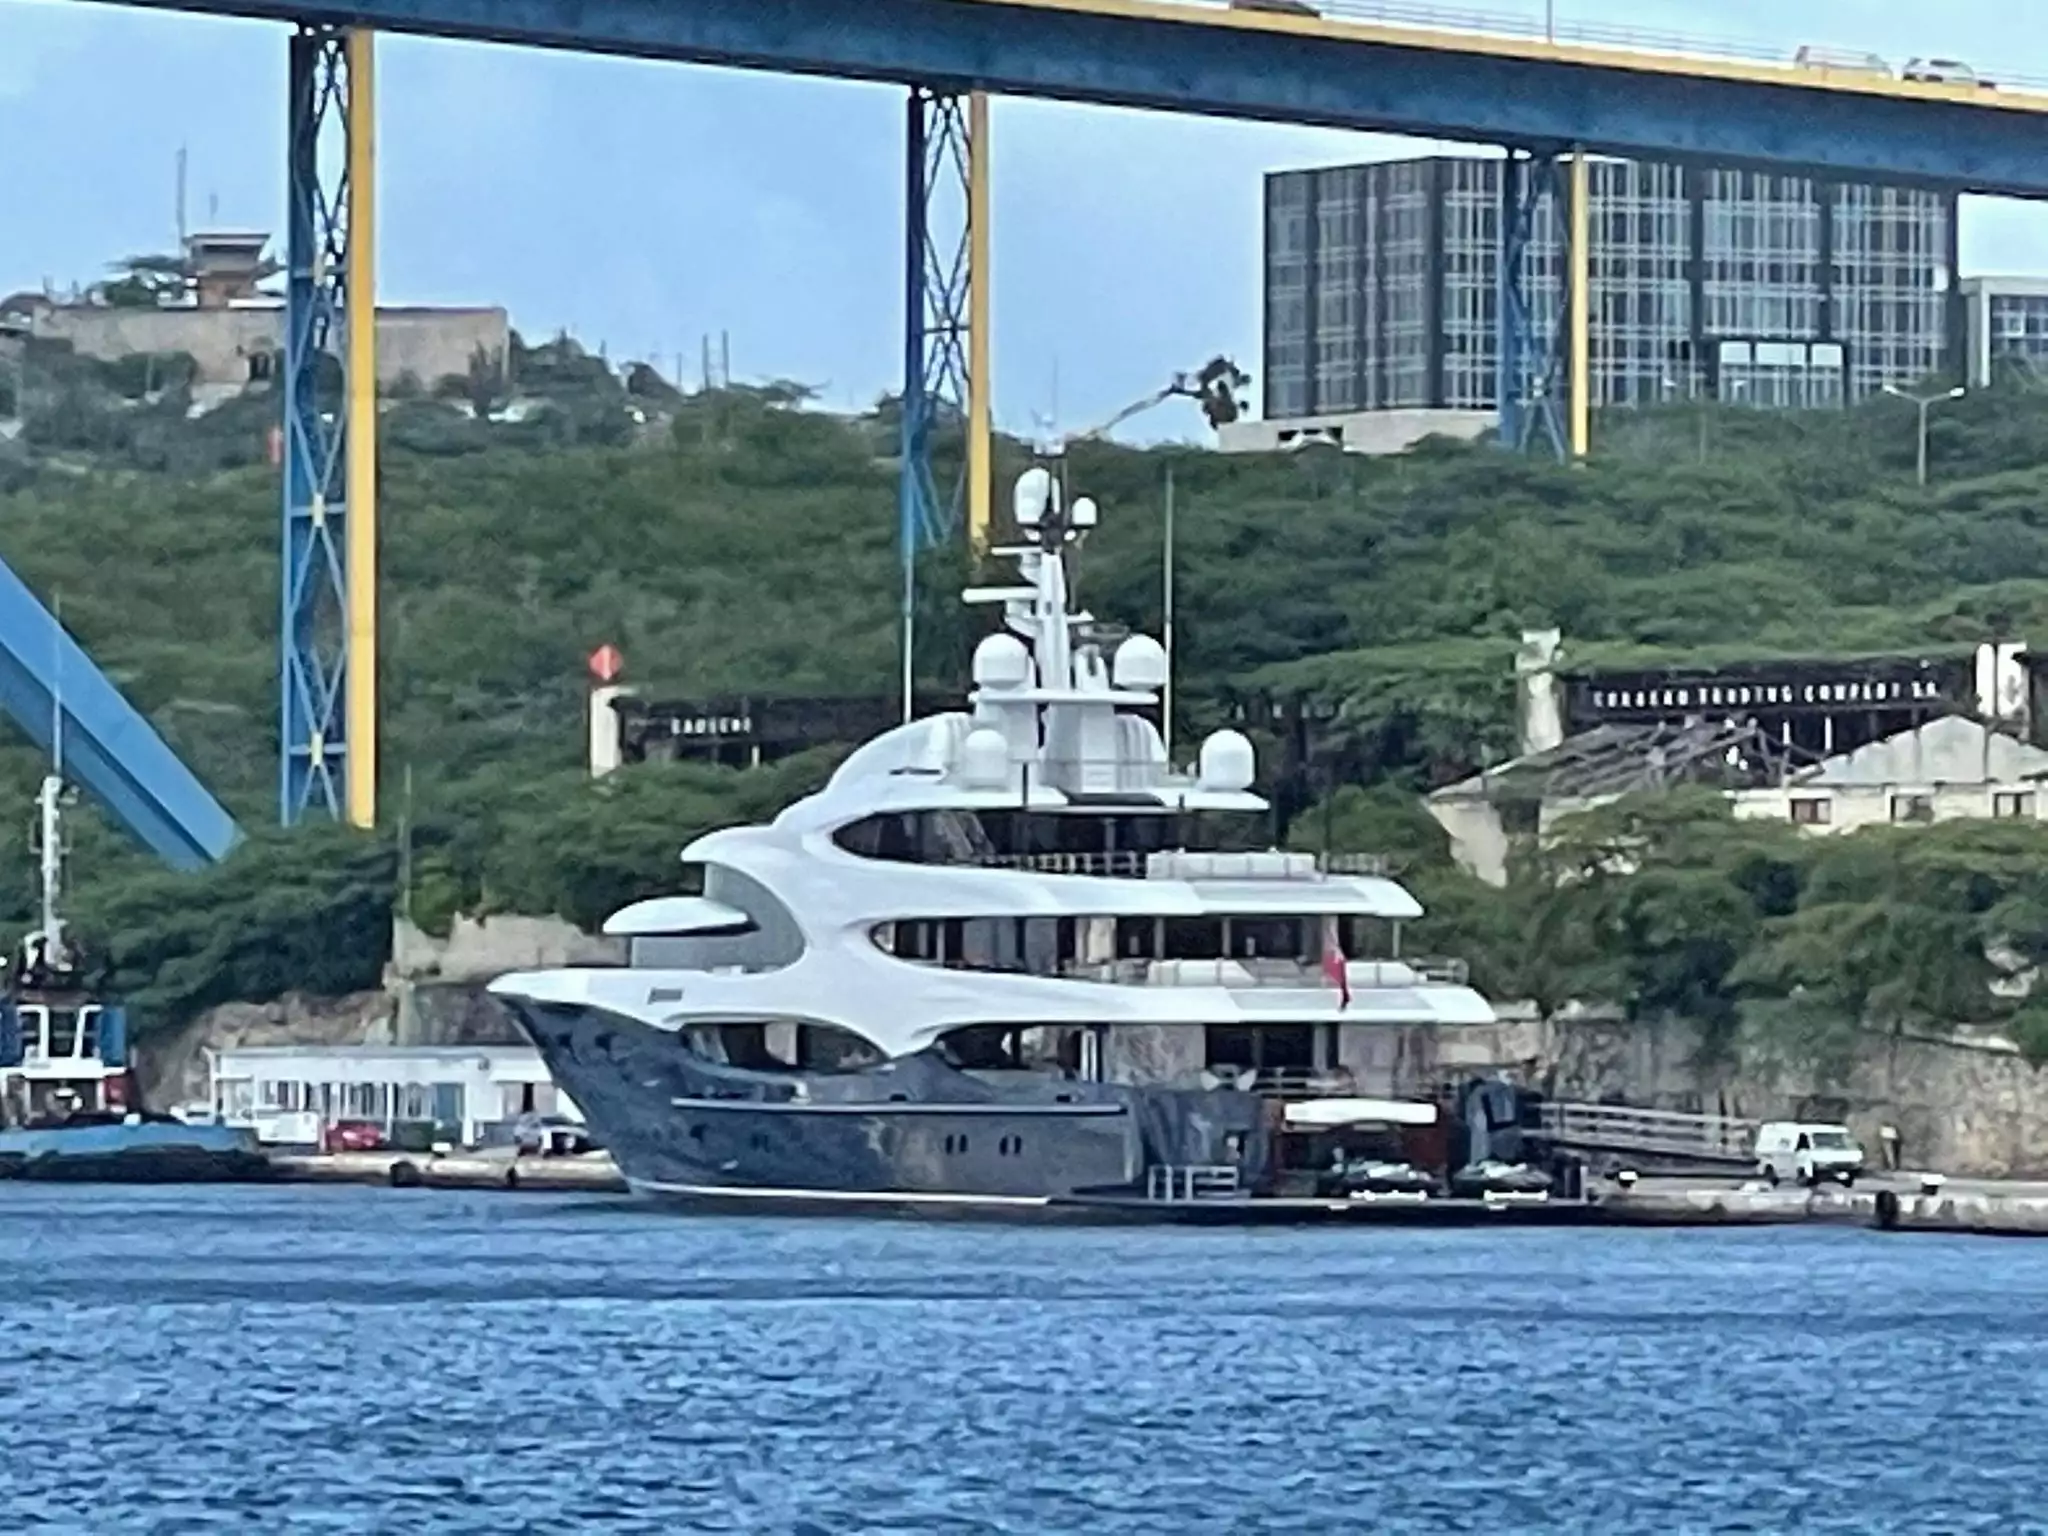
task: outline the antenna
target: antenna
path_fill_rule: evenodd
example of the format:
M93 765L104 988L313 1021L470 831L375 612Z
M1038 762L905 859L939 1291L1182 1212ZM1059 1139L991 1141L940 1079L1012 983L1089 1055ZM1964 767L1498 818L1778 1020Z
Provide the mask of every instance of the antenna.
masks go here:
M41 890L41 930L44 962L53 969L61 969L65 963L62 920L58 910L62 868L61 795L63 787L62 766L63 728L62 682L63 636L61 617L61 594L52 592L52 739L53 771L43 780L38 798L41 840L39 867Z
M175 195L178 247L180 254L184 253L188 237L187 192L188 151L182 144L176 153Z
M63 634L61 611L61 592L52 590L52 660L51 683L52 711L52 751L53 773L61 779L63 769L63 713L62 690Z
M1173 762L1174 725L1175 573L1175 482L1173 466L1169 463L1165 470L1162 551L1163 648L1165 657L1165 675L1162 693L1162 735L1169 769Z

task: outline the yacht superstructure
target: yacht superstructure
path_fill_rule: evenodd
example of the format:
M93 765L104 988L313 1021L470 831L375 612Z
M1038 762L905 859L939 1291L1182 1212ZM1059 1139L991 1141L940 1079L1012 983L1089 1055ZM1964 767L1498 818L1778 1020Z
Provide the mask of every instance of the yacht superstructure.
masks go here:
M1266 821L1250 741L1227 729L1203 740L1193 772L1175 772L1148 710L1167 677L1159 643L1103 625L1070 602L1065 552L1096 523L1096 508L1037 467L1015 487L1017 583L965 594L1001 608L1003 627L977 647L968 710L906 722L856 749L823 788L764 825L715 831L682 850L695 891L634 903L606 924L627 943L627 964L506 975L493 983L637 1190L693 1202L1044 1205L1072 1195L1206 1182L1248 1192L1280 1187L1314 1138L1382 1111L1356 1091L1360 1071L1387 1026L1486 1024L1493 1011L1455 972L1400 959L1400 926L1421 914L1411 894L1373 867L1255 845Z

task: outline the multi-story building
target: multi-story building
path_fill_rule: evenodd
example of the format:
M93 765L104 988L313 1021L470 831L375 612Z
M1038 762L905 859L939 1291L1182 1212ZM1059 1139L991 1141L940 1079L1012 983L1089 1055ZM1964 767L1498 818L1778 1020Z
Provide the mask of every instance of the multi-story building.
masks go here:
M1969 383L1985 388L2006 374L2017 374L2037 383L2048 378L2048 279L2037 277L1980 277L1966 278L1961 285L1966 313L1969 350Z
M1705 166L1599 159L1589 163L1592 399L1600 406L1706 397L1761 405L1822 406L1857 401L1891 383L1909 385L1962 364L1961 294L1955 282L1957 197L1949 193ZM1477 431L1495 412L1501 159L1442 157L1273 174L1266 184L1265 431L1368 413L1444 413L1437 424ZM1565 289L1560 210L1546 197L1536 211L1523 284L1541 324L1555 318Z

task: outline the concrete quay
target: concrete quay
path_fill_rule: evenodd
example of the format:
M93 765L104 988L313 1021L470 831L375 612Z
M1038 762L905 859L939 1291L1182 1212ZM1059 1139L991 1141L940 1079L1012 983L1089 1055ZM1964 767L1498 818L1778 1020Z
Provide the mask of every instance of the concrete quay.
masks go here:
M1132 1198L1098 1214L1130 1220L1235 1225L1320 1221L1346 1224L1551 1226L1570 1225L1710 1228L1799 1225L1859 1226L1893 1232L2048 1237L2048 1182L1946 1179L1905 1173L1871 1176L1851 1190L1832 1185L1809 1189L1704 1178L1644 1177L1628 1188L1607 1182L1588 1191L1588 1199L1494 1205L1477 1201L1209 1201L1199 1211ZM394 1188L623 1193L629 1188L609 1156L601 1152L564 1157L517 1156L505 1149L438 1155L387 1151L272 1155L273 1178L283 1182L370 1184Z
M272 1155L273 1178L282 1182L375 1184L399 1188L481 1189L626 1193L627 1184L608 1155L601 1152L571 1156L543 1157L490 1150L439 1155L384 1151Z
M1791 1224L1831 1224L1873 1227L1886 1231L2048 1236L2048 1182L1948 1179L1933 1175L1906 1172L1869 1176L1851 1190L1829 1184L1816 1189L1769 1187L1755 1180L1736 1185L1711 1180L1643 1178L1632 1189L1604 1188L1594 1195L1605 1224L1696 1226Z

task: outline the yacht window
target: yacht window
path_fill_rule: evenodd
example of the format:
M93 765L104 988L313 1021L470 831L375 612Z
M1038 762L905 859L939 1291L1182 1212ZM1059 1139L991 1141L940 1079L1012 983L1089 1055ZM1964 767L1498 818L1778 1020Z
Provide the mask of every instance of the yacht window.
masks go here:
M1171 917L1164 920L1164 959L1218 959L1224 957L1223 934L1224 920L1217 917Z
M833 835L838 845L856 856L893 861L956 864L1072 856L1098 859L1106 855L1138 859L1149 853L1175 848L1197 851L1234 851L1272 846L1271 829L1263 813L1180 814L1158 808L1112 810L1099 807L1055 812L986 808L977 811L955 808L872 815L840 829Z
M960 965L967 969L978 971L993 971L1019 968L1015 962L1005 964L1005 946L1003 942L1003 930L1014 928L1012 921L982 918L965 920L962 944L958 958Z
M1377 960L1398 958L1398 923L1388 919L1368 916L1347 916L1340 921L1342 948L1347 959Z
M702 1059L747 1070L770 1072L798 1069L813 1071L857 1071L879 1064L884 1058L878 1049L857 1034L837 1026L781 1020L758 1022L697 1023L685 1026L680 1037L686 1049Z
M78 1055L78 1023L76 1014L70 1009L54 1008L49 1013L47 1054L51 1058L70 1058Z
M1297 917L1266 918L1260 917L1237 917L1229 920L1229 952L1232 958L1301 960L1309 957L1304 929L1313 925Z
M1315 1065L1315 1024L1268 1024L1255 1026L1211 1025L1205 1028L1205 1067L1212 1070L1223 1068L1252 1069L1263 1072L1312 1070Z
M798 1043L799 1065L807 1070L830 1072L847 1072L863 1070L880 1064L884 1059L882 1052L868 1041L850 1031L831 1025L805 1024L799 1028Z
M1116 921L1116 956L1121 959L1155 959L1159 953L1159 920L1151 917L1119 917Z
M941 1055L954 1066L971 1071L1026 1071L1075 1076L1082 1059L1081 1039L1085 1026L1022 1024L1008 1022L965 1026L946 1032L938 1045Z

